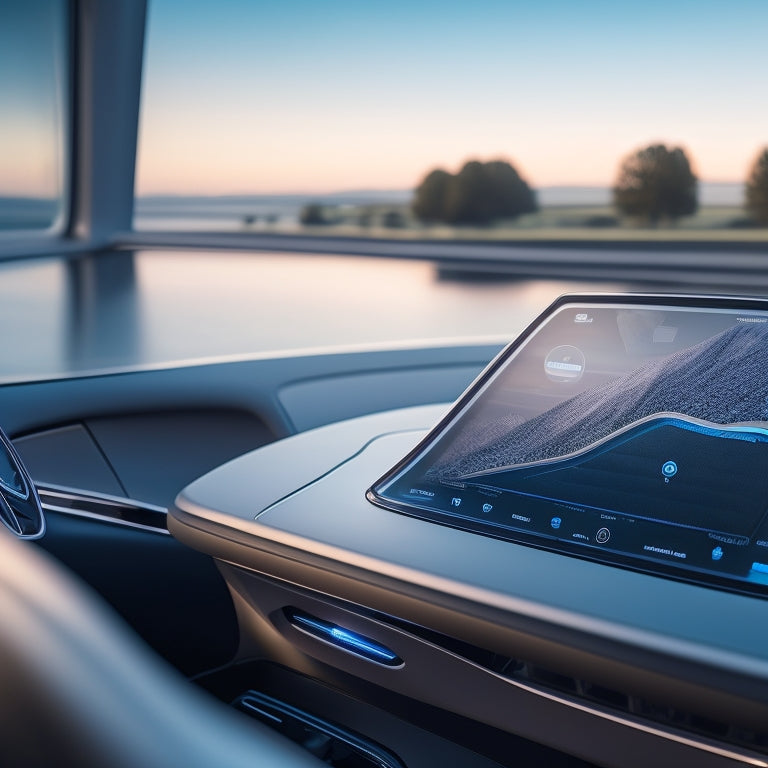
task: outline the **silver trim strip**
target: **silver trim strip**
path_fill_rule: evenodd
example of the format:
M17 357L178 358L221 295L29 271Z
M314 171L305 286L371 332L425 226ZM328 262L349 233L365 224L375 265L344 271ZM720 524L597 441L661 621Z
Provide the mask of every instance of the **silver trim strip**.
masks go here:
M45 484L38 484L37 489L43 510L115 524L130 528L166 535L170 535L168 528L148 524L131 518L132 514L142 520L147 514L167 516L167 510L163 507L131 499L61 486Z
M75 500L79 499L96 503L103 502L114 506L133 507L164 514L168 514L165 507L126 497L112 495L94 491L48 483L36 483L38 494L42 494Z
M33 383L111 376L217 365L248 363L288 358L356 354L443 349L455 347L499 347L492 352L493 356L508 343L511 336L481 336L443 337L343 344L288 348L241 354L208 355L126 365L118 365L48 373L37 375L0 375L0 384ZM460 359L454 364L471 366L479 361ZM480 364L484 366L487 362L487 358Z

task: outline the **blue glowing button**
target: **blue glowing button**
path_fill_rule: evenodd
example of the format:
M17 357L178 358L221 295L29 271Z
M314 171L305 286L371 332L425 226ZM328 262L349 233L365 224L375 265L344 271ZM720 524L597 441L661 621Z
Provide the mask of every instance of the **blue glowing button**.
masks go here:
M404 663L396 654L384 646L372 640L353 631L293 609L286 609L285 613L288 619L295 628L348 652L374 662L395 667L400 666Z
M768 574L768 564L765 564L757 562L753 562L751 568L752 570L760 573L764 573Z
M665 478L670 478L677 474L678 469L677 464L673 461L666 461L662 466L661 472Z

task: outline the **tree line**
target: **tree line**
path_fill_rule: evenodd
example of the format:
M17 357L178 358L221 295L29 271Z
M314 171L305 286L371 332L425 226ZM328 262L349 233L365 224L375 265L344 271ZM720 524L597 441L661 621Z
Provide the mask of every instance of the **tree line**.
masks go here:
M435 223L484 225L500 219L514 219L523 214L535 212L538 208L534 191L509 162L498 160L484 163L471 159L455 175L439 168L429 172L417 187L411 207L416 218L425 223ZM669 148L661 144L654 144L635 151L622 161L612 193L614 206L621 215L654 226L664 220L674 222L682 217L695 214L698 209L698 182L685 151L678 147ZM746 209L755 225L768 225L768 146L757 157L746 181Z

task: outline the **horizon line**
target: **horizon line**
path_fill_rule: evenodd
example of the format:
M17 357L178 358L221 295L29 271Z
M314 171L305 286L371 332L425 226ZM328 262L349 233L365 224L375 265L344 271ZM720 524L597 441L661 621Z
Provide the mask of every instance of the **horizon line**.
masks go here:
M164 197L185 198L203 198L216 199L254 197L321 197L351 195L398 193L399 194L415 192L416 187L361 187L320 191L299 190L295 191L251 191L229 192L187 192L169 191L136 193L134 199L140 199ZM611 190L615 184L584 183L558 183L530 187L534 191L558 189ZM58 201L60 196L47 196L16 192L12 190L0 190L0 198L35 201ZM747 180L698 179L698 183L714 186L738 185L745 186Z
M222 192L218 193L202 192L147 192L134 195L136 199L152 197L196 197L217 198L263 196L284 197L305 197L318 196L376 194L414 192L417 187L372 187L348 188L318 191L297 190L285 191L274 191ZM613 183L558 183L535 186L530 185L533 191L552 189L584 189L609 190L613 188ZM717 185L745 185L747 180L698 179L698 184Z

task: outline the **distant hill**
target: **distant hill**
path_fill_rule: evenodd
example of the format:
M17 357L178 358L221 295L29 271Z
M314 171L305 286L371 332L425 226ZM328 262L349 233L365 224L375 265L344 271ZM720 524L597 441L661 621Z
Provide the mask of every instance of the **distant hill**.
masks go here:
M205 196L197 195L157 195L141 196L137 198L137 209L138 213L164 215L204 209L209 211L241 209L245 213L253 209L272 206L278 209L298 208L311 201L326 205L363 205L386 204L400 205L410 203L413 196L413 189L391 189L387 190L351 190L322 193L302 193ZM611 206L612 195L610 186L594 186L563 185L539 187L535 190L540 206ZM738 183L700 182L699 187L699 199L702 206L742 206L744 201L744 184Z
M489 425L479 424L469 427L443 454L429 476L435 479L455 480L465 475L520 463L555 458L584 448L641 418L662 412L674 412L720 424L768 420L768 324L738 325L693 347L648 364L622 377L583 392L542 414L516 426L514 414L509 417L510 428L499 436L498 431L488 433Z
M412 190L353 190L324 193L255 194L210 196L196 195L161 195L139 196L136 201L137 213L165 215L170 212L176 214L188 211L204 210L214 212L218 210L229 212L238 209L246 213L255 208L273 207L278 210L297 209L309 202L315 202L326 205L408 204L413 194Z
M13 229L46 229L53 224L60 212L60 205L59 200L25 197L0 196L0 230Z
M545 207L576 206L612 206L612 191L610 186L563 186L542 187L536 189L537 198L540 206ZM699 204L704 207L741 207L744 203L744 184L739 182L699 182Z

